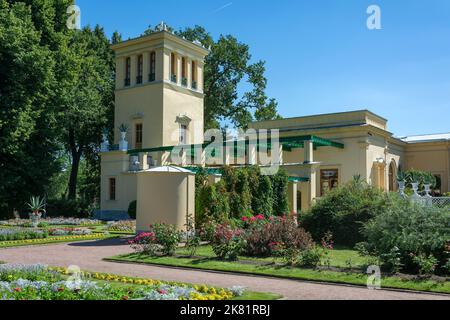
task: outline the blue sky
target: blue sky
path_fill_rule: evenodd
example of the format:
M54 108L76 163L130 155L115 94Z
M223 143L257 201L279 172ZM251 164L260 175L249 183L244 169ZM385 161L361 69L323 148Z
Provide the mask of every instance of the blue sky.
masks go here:
M280 0L276 1L250 0L197 0L193 1L141 0L77 0L82 16L82 25L102 25L109 36L117 29L125 39L140 35L149 24L154 25L163 20L177 29L197 24L205 27L215 38L222 34L231 34L250 45L253 60L266 60L268 84L267 93L279 101L279 111L282 116L287 117L362 109L368 109L388 119L390 131L399 136L405 135L450 132L450 0L307 0ZM367 7L372 4L380 5L382 15L382 30L367 30Z

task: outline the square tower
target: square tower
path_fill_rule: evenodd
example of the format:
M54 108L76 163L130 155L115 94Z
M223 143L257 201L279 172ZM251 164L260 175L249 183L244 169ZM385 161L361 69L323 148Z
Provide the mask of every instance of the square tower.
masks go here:
M116 65L115 113L114 118L114 145L120 144L118 149L115 145L111 148L105 141L101 151L101 209L99 218L107 219L111 216L115 219L126 213L129 207L137 198L137 171L147 170L149 165L160 165L167 156L166 152L148 153L142 150L189 144L203 144L204 101L203 81L204 58L209 52L198 42L193 43L164 30L147 35L111 46L115 53ZM123 124L128 128L124 139L120 130Z
M203 79L204 58L209 52L197 42L191 42L164 30L123 42L112 46L116 59L115 123L115 144L119 143L120 137L119 127L124 124L128 127L127 138L131 150L168 146L203 143L204 98L203 91Z

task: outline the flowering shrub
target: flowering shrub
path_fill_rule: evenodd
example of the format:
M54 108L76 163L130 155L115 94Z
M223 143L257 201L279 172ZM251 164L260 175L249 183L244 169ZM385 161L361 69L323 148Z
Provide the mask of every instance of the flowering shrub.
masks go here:
M161 250L161 246L157 243L155 234L153 232L150 232L146 233L141 233L132 240L128 241L133 250L137 251L136 252L152 256L154 256Z
M126 278L117 275L82 272L79 279L73 280L67 280L66 276L71 273L65 268L49 268L43 265L0 265L0 300L227 300L237 296L240 292L224 289L204 286L190 286L185 284L164 282L147 279ZM122 285L99 284L91 279L120 283Z
M13 229L0 229L0 241L13 241L17 240L36 239L41 239L49 237L47 231L43 230L33 229L15 228Z
M288 251L296 250L297 252L310 248L313 244L311 236L303 229L298 227L294 216L274 217L269 217L267 220L262 214L251 218L244 222L248 225L245 225L246 229L243 234L245 242L245 246L244 250L246 255L251 256L269 256L273 254L281 254L281 251L288 255Z
M242 237L242 232L240 229L236 229L232 228L229 224L225 223L217 226L212 243L212 247L215 254L221 259L232 260L236 260L238 256L242 251L246 241Z
M149 227L154 234L156 238L156 243L162 246L162 253L166 255L173 255L178 246L178 245L181 240L181 233L177 229L175 225L170 225L161 223L163 224L155 224Z
M165 255L173 255L175 252L181 239L181 232L178 231L174 225L160 224L157 224L150 226L150 232L140 234L132 240L128 242L134 250L141 253L151 255L156 255L157 253L161 253Z

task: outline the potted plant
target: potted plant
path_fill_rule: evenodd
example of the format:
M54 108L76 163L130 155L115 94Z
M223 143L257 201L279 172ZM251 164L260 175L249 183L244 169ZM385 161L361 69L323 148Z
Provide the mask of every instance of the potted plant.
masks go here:
M27 203L27 204L31 211L30 216L30 217L33 227L37 227L39 223L39 219L41 218L42 214L42 213L46 213L45 206L46 208L46 203L44 198L36 197L32 196L29 203Z

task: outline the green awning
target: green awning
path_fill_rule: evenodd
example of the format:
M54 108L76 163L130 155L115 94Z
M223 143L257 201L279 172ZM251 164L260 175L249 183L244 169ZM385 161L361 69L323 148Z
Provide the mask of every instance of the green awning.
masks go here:
M293 149L304 148L305 141L312 141L315 149L322 147L332 147L342 149L344 148L344 144L338 142L312 135L302 136L280 137L279 142L282 146L284 151L291 152ZM195 155L195 149L198 148L204 149L213 142L208 142L201 144L184 145L174 146L165 146L152 148L129 150L128 154L148 153L159 152L171 152L176 147L185 149L188 156L192 156ZM246 147L251 143L255 143L258 149L265 147L269 150L273 149L270 142L259 143L259 140L234 140L234 141L223 142L223 147L230 147L234 148L235 155L237 155L238 151L244 152L247 148Z

